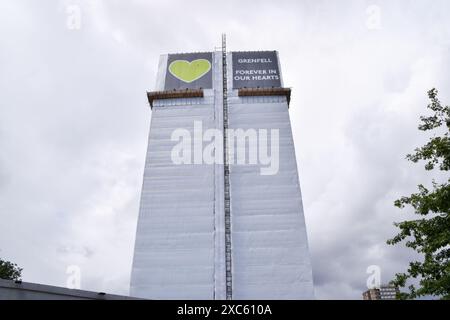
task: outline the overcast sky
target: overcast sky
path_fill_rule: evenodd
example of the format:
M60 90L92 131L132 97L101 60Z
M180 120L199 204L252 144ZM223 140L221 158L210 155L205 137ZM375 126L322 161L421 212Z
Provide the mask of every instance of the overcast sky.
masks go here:
M220 45L220 33L227 32L229 50L279 50L285 86L294 88L290 110L310 245L317 298L360 299L366 285L368 265L379 265L383 282L388 282L394 273L403 271L414 254L406 248L386 246L385 241L397 232L391 223L407 218L407 211L395 208L392 201L415 190L418 183L429 184L433 176L420 165L409 164L404 156L427 139L417 130L418 116L426 112L427 90L437 87L443 102L450 103L450 25L448 1L248 1L104 1L45 1L1 0L0 5L0 257L23 266L23 281L66 286L68 265L78 265L82 272L81 289L128 294L132 258L150 115L145 91L154 89L159 54L210 50ZM81 25L77 26L76 15L79 11Z

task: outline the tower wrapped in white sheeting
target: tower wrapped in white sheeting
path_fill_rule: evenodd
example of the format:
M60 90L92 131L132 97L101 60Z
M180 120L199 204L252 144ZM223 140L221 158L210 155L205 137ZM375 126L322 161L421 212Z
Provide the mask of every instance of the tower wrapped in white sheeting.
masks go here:
M154 299L225 299L229 292L233 299L310 299L314 297L312 275L298 174L288 108L289 96L279 95L276 90L283 87L277 53L272 51L226 53L227 78L225 92L222 52L164 55L160 59L156 90L151 99L152 113L132 270L130 296ZM202 130L215 129L224 130L224 92L227 99L226 126L230 129L278 131L278 170L269 174L261 174L261 170L266 164L240 164L235 161L230 163L229 171L225 170L223 162L209 163L195 161L192 149L191 163L174 163L173 151L178 142L172 134L180 129L190 136L192 145L205 147L208 143L194 133L195 124L201 123ZM229 191L231 226L225 223L225 180L229 181ZM226 273L226 250L231 250L231 271ZM255 94L240 94L249 88L255 88ZM225 242L227 232L231 237L231 245ZM218 147L215 152L224 152ZM227 280L231 285L231 290L227 286Z

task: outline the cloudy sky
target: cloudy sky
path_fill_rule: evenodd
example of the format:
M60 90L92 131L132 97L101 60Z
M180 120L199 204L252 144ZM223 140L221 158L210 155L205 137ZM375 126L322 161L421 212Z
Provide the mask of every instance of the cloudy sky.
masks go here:
M294 88L290 110L312 257L316 296L320 298L360 299L366 285L368 265L380 266L382 282L388 282L394 273L403 271L414 254L406 248L386 246L385 241L396 232L391 223L408 217L407 213L392 206L394 200L415 190L418 183L429 183L433 175L403 158L427 138L417 130L418 116L426 112L427 90L437 87L442 101L450 104L450 26L448 1L260 1L118 1L49 1L2 0L0 4L0 257L13 261L23 267L23 281L66 286L68 265L80 266L82 289L127 295L150 115L145 92L154 88L159 53L209 51L220 45L220 33L227 32L229 50L279 50L285 85Z

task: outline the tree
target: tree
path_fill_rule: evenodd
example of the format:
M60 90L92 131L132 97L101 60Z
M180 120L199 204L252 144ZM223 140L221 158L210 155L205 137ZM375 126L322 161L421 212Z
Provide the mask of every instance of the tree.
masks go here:
M418 279L418 285L408 285L409 292L401 292L400 299L412 299L427 295L437 296L443 299L450 299L450 177L446 182L440 184L432 179L432 188L427 188L422 184L418 186L418 192L407 197L403 197L395 201L395 206L402 208L406 206L411 206L419 217L414 220L395 223L393 224L401 230L395 237L386 242L392 246L406 240L406 246L418 252L423 257L423 261L411 261L406 272L397 274L392 283L400 287L406 287L406 281L413 279ZM432 111L433 115L426 117L420 117L421 123L418 128L422 131L433 131L434 135L427 144L419 148L415 149L415 153L407 155L408 160L416 163L420 160L426 161L425 169L430 171L436 168L444 172L444 181L448 177L447 173L450 169L450 107L441 105L437 97L438 92L435 88L427 92L431 103L426 107Z
M0 279L15 280L21 280L21 276L22 268L20 268L15 264L8 261L3 261L5 260L0 259Z

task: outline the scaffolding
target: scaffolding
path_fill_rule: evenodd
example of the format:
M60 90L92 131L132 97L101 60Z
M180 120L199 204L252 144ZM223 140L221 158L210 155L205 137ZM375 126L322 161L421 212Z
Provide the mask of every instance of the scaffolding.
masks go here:
M192 97L204 97L204 94L203 89L181 89L183 90L179 90L161 91L147 92L147 97L151 108L153 108L153 103L155 100L164 99L191 98Z
M224 203L225 225L225 251L226 273L226 300L232 300L232 275L231 232L230 184L230 169L228 155L229 155L228 148L228 141L226 132L228 128L228 97L227 74L227 62L226 39L226 35L222 33L222 66L223 88L223 126L224 164Z
M275 87L267 88L263 87L259 88L260 87L256 88L242 88L238 89L238 95L239 97L246 96L285 96L287 101L288 105L289 106L291 95L291 89L289 88Z

